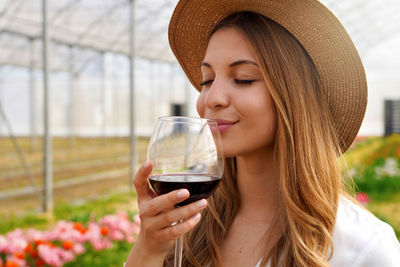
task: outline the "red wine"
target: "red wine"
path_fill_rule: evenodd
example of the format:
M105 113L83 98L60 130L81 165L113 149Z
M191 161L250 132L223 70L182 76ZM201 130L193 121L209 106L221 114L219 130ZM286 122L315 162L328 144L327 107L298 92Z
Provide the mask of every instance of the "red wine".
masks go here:
M189 190L190 194L189 198L182 202L175 205L177 206L183 206L201 199L204 198L208 198L215 190L221 178L208 175L191 174L189 175L185 174L183 175L171 174L173 175L167 174L169 175L156 175L149 178L150 183L155 192L159 195L171 192L171 191L184 188Z

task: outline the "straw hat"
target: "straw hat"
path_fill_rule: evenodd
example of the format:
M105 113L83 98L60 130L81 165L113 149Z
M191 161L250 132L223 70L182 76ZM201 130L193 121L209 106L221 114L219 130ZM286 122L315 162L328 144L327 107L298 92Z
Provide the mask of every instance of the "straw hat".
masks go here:
M367 100L367 87L365 75L362 63L355 47L345 29L335 16L323 5L318 0L180 0L177 5L171 19L169 27L169 41L173 52L191 82L197 90L201 89L202 76L200 70L201 63L204 57L211 31L222 19L233 13L244 11L250 11L261 14L273 20L288 30L303 46L315 64L325 90L341 143L341 147L343 151L347 150L356 136L360 127L365 112Z

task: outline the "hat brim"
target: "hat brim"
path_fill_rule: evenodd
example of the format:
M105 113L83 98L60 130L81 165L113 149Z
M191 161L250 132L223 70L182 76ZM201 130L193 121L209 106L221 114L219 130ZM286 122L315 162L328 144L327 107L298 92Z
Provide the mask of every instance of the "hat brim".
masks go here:
M359 55L351 39L342 25L332 12L316 0L294 0L290 1L274 0L181 0L177 5L171 19L169 27L169 40L171 48L185 73L196 89L200 91L202 79L200 68L207 46L210 34L214 27L224 18L231 14L243 11L250 11L261 14L273 20L288 30L303 46L315 64L330 106L330 110L337 130L342 151L346 151L352 143L358 132L365 113L367 101L367 84L364 69Z

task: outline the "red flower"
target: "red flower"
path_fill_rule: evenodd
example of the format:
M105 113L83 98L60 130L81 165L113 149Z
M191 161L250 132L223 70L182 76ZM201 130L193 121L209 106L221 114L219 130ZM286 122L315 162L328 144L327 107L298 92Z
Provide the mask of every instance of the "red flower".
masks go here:
M363 205L367 205L370 201L370 199L367 194L363 192L360 192L356 194L356 199L359 203Z
M400 157L400 145L399 148L398 146L396 150L392 152L392 156L395 157Z
M13 261L6 261L5 266L6 267L19 267L18 263L17 263Z
M25 248L24 250L25 254L29 255L33 258L37 258L38 256L38 252L36 248L30 243L28 243ZM38 243L39 244L43 244L46 242L38 240L34 242L36 243L34 244Z
M31 254L33 252L34 248L32 245L33 244L28 243L25 248L24 251L26 254Z
M26 257L25 256L24 254L19 252L16 252L13 254L15 258L22 260Z
M102 226L101 229L101 234L104 236L108 234L109 232L109 231L108 227L104 226Z
M34 241L34 242L36 246L37 247L41 245L46 245L53 248L57 246L56 245L49 241L37 240Z
M44 261L40 259L36 259L35 262L35 266L37 267L41 267L45 265L45 262Z
M36 246L43 245L41 244L45 244L48 242L41 240L35 240L34 242Z
M72 241L63 241L62 243L62 247L67 250L69 250L73 248L74 244Z
M31 257L34 258L38 258L39 254L38 256L38 252L36 249L32 251L34 252L31 253Z
M78 231L82 234L84 234L89 230L87 229L86 229L82 223L75 222L73 228Z
M126 220L130 220L129 215L125 213L123 213L119 215L120 217Z

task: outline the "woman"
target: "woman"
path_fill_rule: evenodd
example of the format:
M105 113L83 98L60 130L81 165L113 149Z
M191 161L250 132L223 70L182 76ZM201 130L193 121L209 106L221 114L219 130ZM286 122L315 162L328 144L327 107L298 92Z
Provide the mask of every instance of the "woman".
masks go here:
M365 77L361 61L348 35L332 13L315 0L246 0L224 1L202 0L184 0L179 2L171 19L169 36L171 47L188 77L200 93L197 103L199 116L217 120L222 136L222 141L227 167L221 184L212 197L174 210L173 205L188 197L189 191L182 190L156 197L149 188L147 178L151 171L151 162L144 163L135 178L135 186L138 194L139 210L142 222L140 234L125 266L172 266L174 240L179 236L185 235L184 266L380 266L395 267L400 263L400 246L391 227L351 201L344 191L345 182L341 178L337 160L350 145L358 132L365 111L367 92ZM170 225L181 219L185 220L182 224Z

